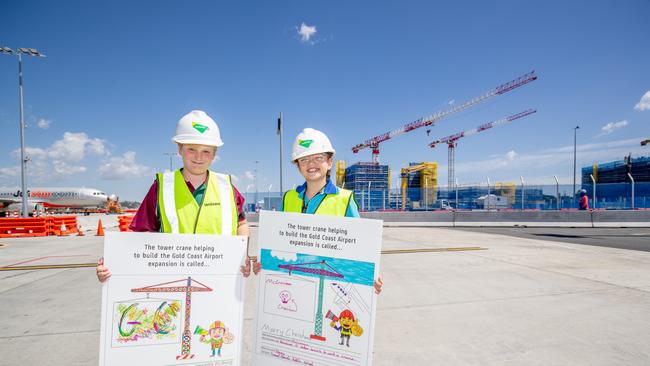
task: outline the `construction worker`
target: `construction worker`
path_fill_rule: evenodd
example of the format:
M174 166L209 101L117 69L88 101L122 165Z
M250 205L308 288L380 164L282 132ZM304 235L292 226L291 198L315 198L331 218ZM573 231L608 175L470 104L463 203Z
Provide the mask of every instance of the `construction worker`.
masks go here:
M213 172L208 169L216 156L217 149L224 144L220 136L220 131L215 121L204 112L199 110L194 110L179 119L176 129L176 134L172 139L178 146L178 152L183 161L183 168L172 172L158 173L154 181L132 221L129 229L138 232L193 233L249 236L249 227L243 209L244 199L231 182L230 176ZM101 258L97 267L97 276L100 282L104 282L111 275ZM240 269L246 278L250 273L250 260Z
M587 192L585 189L580 189L579 192L580 197L579 198L579 210L588 210L589 208L589 206Z
M330 179L330 172L332 168L335 151L329 139L323 132L310 128L305 128L295 139L292 152L292 161L297 167L301 175L305 178L306 182L302 185L285 193L281 204L280 211L291 212L300 212L308 214L327 215L350 217L360 217L359 210L352 191L337 187ZM380 294L383 283L380 276L374 283L376 293ZM256 275L261 268L261 264L253 258L253 270Z

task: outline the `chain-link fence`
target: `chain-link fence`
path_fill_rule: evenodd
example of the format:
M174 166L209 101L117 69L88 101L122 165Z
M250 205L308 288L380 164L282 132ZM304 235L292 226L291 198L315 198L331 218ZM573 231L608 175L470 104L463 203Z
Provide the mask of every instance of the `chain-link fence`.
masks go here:
M482 184L467 185L463 184L451 188L443 187L409 189L403 190L399 188L387 189L362 189L353 191L360 211L390 211L405 210L414 211L459 209L468 210L555 210L578 209L579 194L573 191L573 185L526 185L507 183L498 183L490 185L486 183ZM586 189L590 209L650 209L650 183L622 183L577 185L575 190ZM281 206L282 192L260 192L256 193L244 193L247 212L261 209L270 210L279 210Z

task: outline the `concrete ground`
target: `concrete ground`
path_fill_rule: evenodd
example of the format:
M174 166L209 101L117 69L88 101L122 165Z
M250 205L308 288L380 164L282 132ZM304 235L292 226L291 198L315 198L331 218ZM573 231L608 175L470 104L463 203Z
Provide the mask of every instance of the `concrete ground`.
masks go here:
M459 230L506 235L523 238L528 238L572 243L642 251L650 251L650 228L553 228L555 229L541 228L509 227L499 228L491 227L489 228L456 228Z
M608 365L650 365L650 256L649 252L550 241L444 228L384 228L384 250L422 248L481 247L487 250L382 254L381 271L385 282L384 291L379 298L376 327L374 365ZM97 365L98 357L101 286L97 282L93 268L0 271L0 365ZM0 239L0 267L45 264L94 263L102 252L102 239L94 236L11 239ZM245 314L244 365L250 365L255 296L255 282L248 281ZM253 228L253 243L258 229ZM90 216L87 226L94 225Z

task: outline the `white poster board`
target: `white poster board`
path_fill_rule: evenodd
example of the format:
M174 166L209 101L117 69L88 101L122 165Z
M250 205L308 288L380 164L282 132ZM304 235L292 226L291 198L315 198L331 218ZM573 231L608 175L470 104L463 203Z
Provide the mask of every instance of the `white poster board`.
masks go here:
M361 366L372 365L372 357L376 303L373 282L378 277L382 235L382 220L375 220L265 211L261 211L259 225L260 260L262 269L258 276L258 298L253 366L307 365L316 366Z
M247 237L191 234L134 233L106 232L104 244L104 260L112 275L103 286L99 365L228 365L235 366L240 365L241 355L243 311L244 281L239 269L246 257Z

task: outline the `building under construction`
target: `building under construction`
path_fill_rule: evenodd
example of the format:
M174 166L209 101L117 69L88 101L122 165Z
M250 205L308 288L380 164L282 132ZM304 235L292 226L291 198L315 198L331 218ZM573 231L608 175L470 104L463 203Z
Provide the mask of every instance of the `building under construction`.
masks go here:
M593 186L592 175L596 185L596 194L598 202L598 207L605 208L609 203L613 203L622 199L631 199L632 193L632 180L635 184L635 200L639 200L650 195L650 156L634 158L630 155L621 160L587 166L582 168L582 188L586 190L588 195L593 199Z
M402 191L401 195L402 199L402 209L421 209L435 204L437 200L438 183L437 168L438 166L436 162L419 162L421 163L411 162L408 167L402 169L401 173L402 183L401 185Z
M367 211L385 209L388 197L390 186L390 171L389 166L366 162L360 162L352 165L346 168L344 161L337 161L337 184L345 188L353 191L360 209Z

